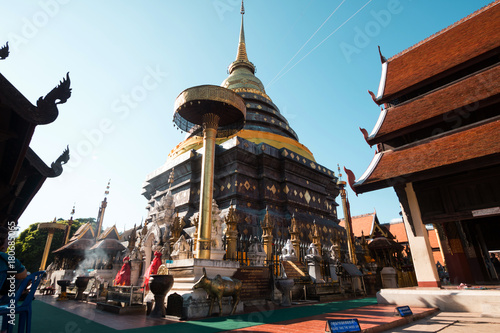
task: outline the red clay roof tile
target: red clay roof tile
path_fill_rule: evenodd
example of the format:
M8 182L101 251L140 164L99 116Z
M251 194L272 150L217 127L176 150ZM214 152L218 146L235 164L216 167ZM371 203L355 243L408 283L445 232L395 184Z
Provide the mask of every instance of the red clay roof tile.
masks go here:
M367 238L372 231L374 220L375 213L365 214L351 217L352 223L353 233L355 237L361 237L363 233ZM341 227L345 228L345 220L341 219L339 223Z
M366 185L371 184L372 187L381 188L392 186L388 180L400 177L406 177L416 173L444 166L450 166L454 164L478 158L500 154L500 119L486 123L455 133L444 136L413 146L394 151L388 151L384 152L375 168L368 177L361 183L354 184L354 187L361 193Z
M379 138L388 134L439 116L443 117L448 112L459 109L476 102L500 94L500 85L496 82L500 76L500 66L496 66L448 86L403 104L387 109L387 113L381 127L375 136L369 140L371 144L381 142Z
M396 93L432 77L493 49L500 46L500 33L498 33L500 18L500 1L499 0L481 9L443 30L398 54L388 60L387 79L382 100L386 100Z

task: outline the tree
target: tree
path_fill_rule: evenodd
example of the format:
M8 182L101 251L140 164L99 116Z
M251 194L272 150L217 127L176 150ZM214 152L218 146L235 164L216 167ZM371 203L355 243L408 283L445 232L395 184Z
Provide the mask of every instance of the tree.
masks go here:
M16 256L26 268L30 272L35 272L39 270L48 234L48 230L38 230L38 226L40 222L29 225L29 227L20 233L15 242L15 252ZM47 265L53 261L54 257L53 251L64 245L64 232L55 232L52 241L47 261ZM70 232L70 239L80 226L88 222L95 223L95 218L78 218L73 221ZM67 224L67 220L58 219L57 223Z

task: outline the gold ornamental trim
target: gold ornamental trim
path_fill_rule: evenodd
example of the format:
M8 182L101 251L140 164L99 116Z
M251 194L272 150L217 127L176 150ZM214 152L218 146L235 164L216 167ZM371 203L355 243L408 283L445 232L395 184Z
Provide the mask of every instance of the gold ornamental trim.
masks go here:
M175 101L174 108L176 112L181 107L188 106L203 100L210 101L216 101L228 104L239 110L244 114L246 114L246 106L241 96L229 89L213 85L202 85L189 88L179 94Z
M216 144L219 145L235 136L245 139L256 144L265 143L278 149L284 148L301 155L312 161L316 161L312 153L308 148L297 141L281 135L267 132L243 129L236 134L227 138L216 139ZM197 137L191 137L180 143L169 153L169 159L174 158L188 151L200 149L203 145L203 138Z
M203 128L206 129L213 129L217 130L220 118L218 115L211 113L207 113L202 116L203 124Z
M256 89L250 88L236 88L231 90L237 93L252 93L257 94L265 98L266 98L272 102L272 100L266 93ZM243 97L245 97L244 95Z

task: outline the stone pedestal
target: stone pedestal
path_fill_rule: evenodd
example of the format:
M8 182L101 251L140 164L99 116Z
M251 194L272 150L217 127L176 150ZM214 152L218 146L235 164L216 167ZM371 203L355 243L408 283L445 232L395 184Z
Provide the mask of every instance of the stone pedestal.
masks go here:
M140 276L141 270L141 266L142 260L133 259L130 261L131 267L131 279L130 277L131 284L132 286L136 286L139 285L138 282Z
M223 250L212 249L211 252L210 256L210 260L221 260L223 259L226 252L227 251Z
M397 274L394 268L392 267L384 267L381 272L382 282L383 288L398 288L397 281Z
M313 281L316 282L320 283L325 282L321 273L321 270L319 262L315 261L308 261L307 264L308 269L308 273L311 278L313 278Z
M336 265L331 263L330 264L330 275L332 282L337 282L339 280L337 275L336 272Z
M155 301L154 307L149 315L152 317L165 317L166 313L165 303L164 305L166 295L168 291L172 288L174 280L172 275L163 275L151 274L149 282L149 286L151 291L154 295Z
M200 289L194 290L192 288L197 281L203 276L203 268L205 268L209 278L213 278L218 274L224 277L232 277L239 267L239 263L234 261L230 261L190 258L192 259L176 260L171 264L167 264L169 274L174 276L174 284L167 297L172 294L176 293L182 296L183 300L182 317L186 319L199 318L208 316L210 304L205 291ZM232 311L231 297L224 297L222 302L223 308L223 315L227 315ZM243 313L243 302L240 302L235 313ZM214 304L212 316L219 313L219 307Z
M282 294L282 300L280 305L286 307L291 306L290 292L292 288L294 285L294 280L292 279L277 279L275 283L277 288Z

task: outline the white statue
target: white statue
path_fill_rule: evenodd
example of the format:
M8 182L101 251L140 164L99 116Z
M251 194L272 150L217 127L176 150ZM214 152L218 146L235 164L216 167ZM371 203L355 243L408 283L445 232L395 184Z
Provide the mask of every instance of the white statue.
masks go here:
M254 236L251 243L249 247L247 256L250 261L250 266L265 266L266 252L265 252L262 244L258 239L256 236Z
M174 245L173 250L171 256L173 260L187 259L192 258L192 253L190 250L190 246L186 239L185 239L184 235L181 235Z
M321 257L317 248L315 244L313 243L311 243L307 249L305 259L307 260L316 261L320 261L321 259Z
M211 236L212 240L212 250L223 250L223 240L224 232L226 225L221 216L221 213L215 200L213 200L212 205L212 232Z
M292 244L290 239L288 239L285 245L282 249L282 252L281 259L287 261L293 261L297 260L297 256L295 252L295 250Z

